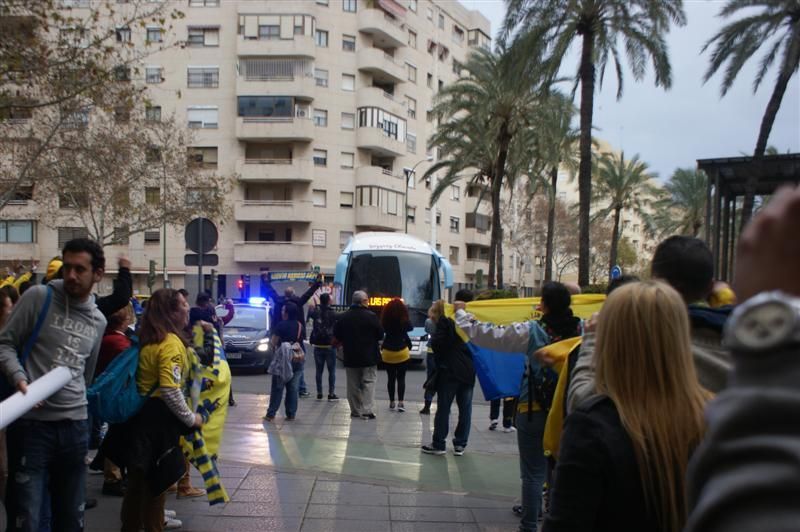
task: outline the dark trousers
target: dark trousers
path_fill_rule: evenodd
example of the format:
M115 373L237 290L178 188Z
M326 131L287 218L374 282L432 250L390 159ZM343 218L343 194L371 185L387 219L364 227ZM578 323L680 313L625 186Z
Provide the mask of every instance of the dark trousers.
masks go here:
M149 489L144 471L137 469L130 469L128 479L128 484L123 501L121 510L122 532L137 532L143 529L146 532L162 532L164 523L164 511L166 496L166 492L155 496Z
M52 530L67 532L83 531L86 478L85 458L88 451L89 424L86 420L35 421L22 419L12 424L8 429L9 486L7 496L8 530L18 532L38 532L43 507L49 497Z
M405 361L397 364L386 364L387 376L387 384L388 394L391 402L394 402L395 398L395 385L397 388L397 395L398 401L403 402L405 393L405 380L406 372L410 361Z
M506 398L504 399L500 399L492 400L490 404L490 420L496 420L499 416L501 402L503 406L503 427L512 427L516 411L517 399L515 398Z
M336 354L335 349L314 346L314 355L316 370L316 389L318 394L323 394L322 378L325 367L328 369L328 381L329 395L333 395L335 391L335 382Z
M437 409L434 420L433 447L442 450L446 449L446 440L449 430L449 417L452 404L455 399L458 406L458 421L454 435L453 446L466 447L470 431L473 389L475 384L468 384L443 376L439 381L437 388Z
M426 381L430 379L432 375L436 368L435 358L432 352L428 352L426 356ZM425 403L431 403L436 392L435 391L430 391L426 389L425 394Z

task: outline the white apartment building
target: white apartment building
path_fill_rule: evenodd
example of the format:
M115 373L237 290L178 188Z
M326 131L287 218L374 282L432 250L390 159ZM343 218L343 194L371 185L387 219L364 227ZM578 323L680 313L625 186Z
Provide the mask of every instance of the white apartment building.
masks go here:
M218 292L235 298L247 295L236 286L243 276L249 276L249 295L259 294L260 275L266 271L307 270L317 266L331 277L340 251L354 233L371 230L406 232L434 243L453 265L457 283L471 283L477 270L488 271L488 204L474 215L476 195L463 184L452 187L437 204L434 216L428 208L431 184L417 182L436 153L426 153L427 140L437 126L430 111L437 90L458 78L459 66L474 47L490 45L490 23L485 17L452 0L175 0L185 18L173 22L173 35L165 35L160 27L125 28L121 35L135 44L150 40L180 41L179 45L148 56L142 69L153 116L174 114L196 133L196 157L221 174L237 174L231 219L218 221ZM115 254L126 253L133 261L135 293L145 293L149 261L157 261L158 289L166 276L172 286L196 291L196 268L183 266L185 250L183 228L132 235L128 247L107 249L109 275L100 291L110 290ZM0 261L38 257L45 263L70 238L82 231L76 227L50 227L30 201L4 208L0 245ZM87 5L86 0L65 0L75 10ZM417 179L405 179L412 168Z

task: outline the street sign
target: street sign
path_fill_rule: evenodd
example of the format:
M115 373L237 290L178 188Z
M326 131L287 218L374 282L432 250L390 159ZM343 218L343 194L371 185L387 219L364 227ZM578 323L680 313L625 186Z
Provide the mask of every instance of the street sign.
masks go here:
M206 254L202 255L192 254L186 254L184 257L184 262L185 266L217 266L219 261L219 258L217 254ZM202 257L202 265L200 263L200 257Z
M619 279L622 275L622 270L620 266L616 265L611 270L611 279L614 280Z
M207 253L214 249L218 241L218 231L214 223L205 218L197 218L186 224L185 235L185 239L186 247L192 251L199 254Z

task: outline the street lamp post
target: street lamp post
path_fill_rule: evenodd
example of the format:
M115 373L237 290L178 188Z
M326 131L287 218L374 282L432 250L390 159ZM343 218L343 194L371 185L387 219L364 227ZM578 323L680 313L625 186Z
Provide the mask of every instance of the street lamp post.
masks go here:
M405 215L404 231L407 235L408 231L408 212L409 202L408 198L409 184L409 180L413 178L415 170L421 163L425 162L429 162L433 161L433 156L427 156L426 158L421 160L414 164L412 168L407 168L407 167L403 169L405 178L405 194L404 198L405 202L404 217Z

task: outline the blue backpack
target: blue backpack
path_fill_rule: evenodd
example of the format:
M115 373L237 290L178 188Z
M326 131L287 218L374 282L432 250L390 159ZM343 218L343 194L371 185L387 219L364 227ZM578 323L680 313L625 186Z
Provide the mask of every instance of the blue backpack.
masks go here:
M147 395L142 395L137 391L136 376L138 368L140 347L134 338L132 345L121 353L110 363L102 374L98 377L87 391L87 398L91 415L103 422L115 424L125 422L139 412L145 402L158 386L157 382Z

